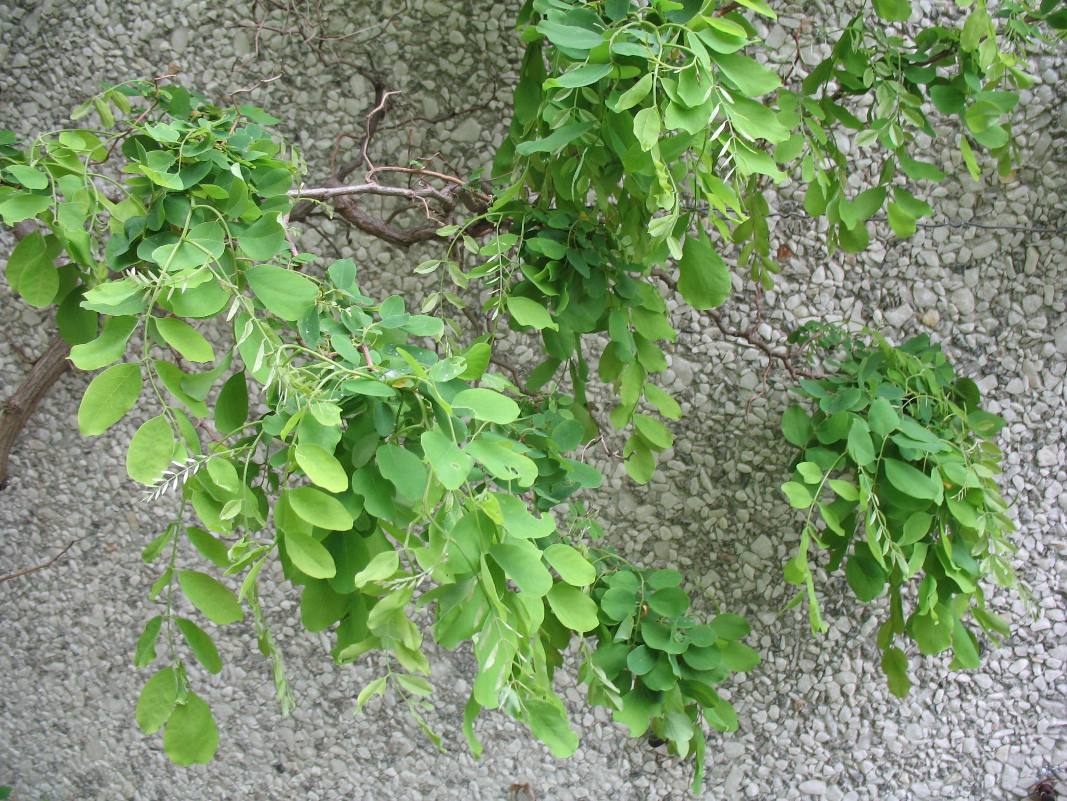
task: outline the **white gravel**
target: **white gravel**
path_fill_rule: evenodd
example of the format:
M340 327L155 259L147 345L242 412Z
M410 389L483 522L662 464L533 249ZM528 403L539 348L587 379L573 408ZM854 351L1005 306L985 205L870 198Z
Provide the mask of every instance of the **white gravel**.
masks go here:
M761 358L727 345L708 320L684 310L670 377L687 413L676 448L651 486L638 488L616 477L597 499L616 546L651 563L678 566L705 596L705 607L746 613L765 664L728 688L743 724L736 736L713 736L706 799L985 799L1018 797L1044 764L1067 764L1067 620L1063 560L1067 553L1067 310L1067 247L1062 234L951 227L925 228L905 243L880 233L866 255L827 257L809 220L777 218L775 239L796 253L765 305L775 328L817 315L885 328L897 338L928 329L982 386L993 409L1007 417L1005 486L1019 520L1017 565L1035 600L1029 612L1019 599L998 593L993 605L1014 622L1014 637L972 673L951 673L936 659L915 670L916 690L903 702L887 695L872 638L882 607L861 607L846 595L840 576L823 583L830 633L816 641L800 612L780 612L788 595L779 568L797 540L797 519L776 493L789 457L774 433L785 400L779 375L765 385ZM123 448L134 422L92 442L79 438L73 418L86 376L69 374L45 401L14 455L12 484L0 494L0 574L46 559L70 540L86 536L59 565L0 586L0 784L14 784L22 801L112 799L507 799L511 784L529 783L539 801L685 799L690 767L629 739L604 714L586 709L569 673L561 678L584 744L572 761L556 761L522 729L500 715L484 714L477 727L488 748L481 762L470 758L458 730L472 668L470 653L436 656L437 711L431 721L445 736L447 751L439 754L395 707L376 702L359 718L350 714L358 689L375 674L373 662L339 670L329 662L326 639L300 632L294 600L281 589L267 594L268 617L284 650L299 707L284 720L273 702L269 667L257 656L250 630L230 626L219 640L226 665L220 679L200 683L222 725L218 762L190 770L174 768L162 755L158 737L141 737L131 713L144 674L131 667L132 644L150 611L145 596L154 574L137 556L170 510L143 506L123 470ZM186 82L210 93L229 92L281 72L284 77L252 93L253 100L284 119L287 132L306 148L314 176L338 133L360 119L370 98L367 81L342 65L326 71L296 45L249 65L255 42L250 30L233 27L245 6L195 0L69 3L14 0L0 4L0 120L23 135L63 124L68 107L102 81L154 75L177 66ZM516 52L509 28L516 3L415 1L396 29L375 46L374 61L405 94L392 119L431 117L488 103L487 107L414 133L413 153L437 151L466 166L482 162L501 132ZM1023 164L1015 180L1003 185L950 181L933 191L939 220L1056 228L1066 220L1064 62L1043 62L1040 83L1024 100ZM51 325L46 316L18 302L1 286L0 397L13 389L28 367L21 356L42 351ZM408 270L422 257L355 239L353 253L376 284L417 287ZM804 17L800 10L770 31L784 61L792 59L789 31ZM378 18L382 3L340 3L356 25ZM404 128L383 139L381 159L408 152ZM932 146L936 159L961 174L959 157L941 136ZM733 323L751 319L753 308L738 294L728 308Z

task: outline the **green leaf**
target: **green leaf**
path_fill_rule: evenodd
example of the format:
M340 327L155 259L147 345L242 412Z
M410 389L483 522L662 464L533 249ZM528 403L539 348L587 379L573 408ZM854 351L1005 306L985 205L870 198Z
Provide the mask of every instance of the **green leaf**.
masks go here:
M193 269L218 260L225 251L225 235L222 227L219 223L211 221L199 224L188 231L180 241L155 248L151 254L151 260L168 272Z
M645 645L640 645L628 653L626 661L627 667L634 675L642 676L651 671L656 664L658 659L656 652L652 651Z
M648 597L649 607L656 613L668 618L672 618L682 615L688 610L690 603L688 594L682 589L675 587L668 587L656 591Z
M783 414L781 425L782 432L788 442L799 448L805 447L811 436L811 421L804 408L794 403Z
M125 416L135 406L143 388L140 365L131 363L123 363L111 367L97 375L88 386L80 404L77 416L79 429L83 436L96 436L102 434Z
M490 554L519 589L536 597L541 597L547 594L553 586L552 576L542 562L542 551L528 540L510 540L490 546Z
M882 594L886 581L885 573L873 558L867 545L863 543L857 543L852 556L848 560L846 566L846 578L849 585L861 601L870 602Z
M635 116L633 123L633 132L643 151L650 151L657 145L662 129L662 125L658 109L655 105L641 109Z
M895 459L887 458L883 460L887 480L898 490L913 498L936 501L941 495L939 488L935 486L936 478L926 474L912 465Z
M621 621L634 612L634 608L636 601L636 596L633 590L625 587L612 587L605 592L600 602L601 609L611 620Z
M357 588L361 588L370 583L383 581L392 577L399 570L399 554L394 550L390 549L377 554L372 558L364 568L355 575L354 584Z
M44 189L49 186L49 179L46 173L31 166L20 164L14 164L5 168L5 171L12 176L27 189L34 190Z
M555 153L593 129L596 124L592 122L578 122L568 124L556 129L548 136L538 140L524 141L517 145L515 149L519 155L527 156L537 153Z
M896 429L900 423L900 419L892 403L885 398L880 397L873 401L869 408L867 418L870 428L875 433L884 437Z
M349 531L353 525L353 517L341 502L332 496L312 487L302 487L295 489L287 490L285 494L293 510L300 518L313 525L326 530Z
M520 416L520 408L513 400L493 390L481 388L474 388L461 391L453 398L452 403L453 408L467 410L477 419L500 424L506 424L515 421Z
M215 361L215 354L211 345L203 335L193 327L184 321L174 317L155 318L155 325L163 339L186 360L197 363L210 363Z
M508 535L524 539L538 539L551 535L556 529L555 522L550 512L539 518L532 514L523 500L513 495L495 492L494 497L499 506L504 528Z
M349 485L349 477L341 463L333 454L316 444L308 442L299 442L295 449L295 459L297 463L313 483L331 492L340 493L346 491Z
M814 497L811 491L803 484L791 481L781 485L781 490L786 496L789 503L793 508L802 509L810 508L814 501Z
M229 378L223 385L217 398L214 415L216 428L222 434L226 435L235 432L245 424L248 414L248 396L246 379L244 372L238 372Z
M716 252L706 234L701 233L687 237L679 263L680 275L677 288L683 297L694 309L705 310L717 307L725 301L731 290L731 282L729 270L720 255Z
M160 670L149 679L142 689L136 706L135 717L138 725L145 734L151 734L161 729L170 717L175 707L178 691L177 672L169 667Z
M423 449L435 475L444 487L449 490L456 490L464 483L473 466L473 459L458 448L452 439L438 429L432 429L423 433L420 438Z
M886 676L890 692L899 699L907 696L912 686L908 676L908 660L903 651L896 647L890 647L884 651L881 662L882 669Z
M874 8L879 17L888 21L897 21L901 22L906 21L911 17L912 9L909 0L874 0Z
M134 662L135 667L141 668L148 667L156 658L156 652L155 647L162 628L163 619L162 615L157 615L147 622L137 642L135 651Z
M428 472L425 464L415 453L399 446L391 444L383 444L376 450L376 462L382 476L396 487L398 494L412 505L421 501L427 485Z
M853 422L850 428L847 443L848 453L856 464L862 467L870 465L875 459L875 451L868 424L857 418Z
M255 222L237 235L239 245L242 251L255 261L267 261L273 258L285 245L285 229L279 222L276 214L265 214Z
M753 59L736 53L730 54L716 53L711 56L725 76L746 96L752 98L759 97L775 90L780 87L781 83L777 74Z
M728 643L723 649L723 665L736 672L746 672L756 667L760 662L760 657L758 651L740 642L734 641Z
M635 414L634 419L635 427L647 441L657 448L664 449L672 446L674 442L674 437L668 428L656 419L644 414Z
M178 578L182 591L193 605L210 620L218 625L224 625L240 621L244 616L243 610L234 593L211 576L203 572L188 570L178 570Z
M218 731L209 707L200 697L190 691L187 695L185 702L175 707L164 729L163 741L165 753L177 765L205 764L211 761L217 749L218 743Z
M53 197L49 194L34 194L27 192L16 192L7 196L7 199L0 203L0 217L6 225L11 226L37 216L51 208Z
M569 25L549 19L545 19L538 24L537 30L545 36L550 42L558 47L582 51L587 51L602 43L603 39L601 34L583 27Z
M285 532L284 539L286 552L295 567L310 577L320 579L328 579L336 576L336 567L330 552L320 543L314 537L291 528Z
M494 477L504 481L515 481L524 486L528 486L537 480L538 471L536 463L515 450L515 444L508 439L491 437L482 435L467 445L466 452L472 455Z
M507 308L513 319L522 326L529 326L539 330L547 329L558 330L559 326L553 320L549 311L541 304L531 299L519 296L510 296L506 302Z
M532 733L547 746L552 754L558 758L568 758L576 751L579 743L578 737L570 727L565 713L556 706L545 701L533 699L526 702L527 721Z
M258 265L245 270L245 276L257 298L267 310L284 320L294 322L300 319L314 304L319 295L319 289L312 280L294 271L270 265Z
M172 461L177 443L172 427L165 416L161 415L149 419L140 426L130 441L126 456L126 471L133 480L146 485L152 485L158 480Z
M183 617L176 617L175 622L194 655L204 668L215 675L222 670L222 660L215 645L210 636L192 621Z
M598 624L597 606L591 598L580 590L567 584L561 583L556 583L549 592L547 597L550 607L558 620L566 627L581 634L594 630Z
M8 260L6 274L9 284L28 304L37 308L43 308L53 303L59 288L59 272L53 263L62 248L55 237L46 237L37 231L33 231L16 244Z
M561 543L555 543L544 550L544 558L557 572L566 583L578 587L586 586L593 583L596 578L596 568L589 562L572 546Z
M356 703L357 709L362 709L364 705L377 696L385 693L387 678L383 676L376 679L366 685L357 696Z
M615 104L614 110L620 112L629 109L638 104L648 96L652 89L654 77L652 73L645 73L635 84L621 94Z
M546 87L553 87L576 88L590 85L595 83L610 73L612 69L611 64L605 63L598 64L586 63L572 70L567 71L557 78L553 78L546 81Z
M139 322L139 318L132 316L107 316L103 328L98 337L90 341L71 347L70 360L81 370L90 371L99 369L113 363L123 356L129 339Z

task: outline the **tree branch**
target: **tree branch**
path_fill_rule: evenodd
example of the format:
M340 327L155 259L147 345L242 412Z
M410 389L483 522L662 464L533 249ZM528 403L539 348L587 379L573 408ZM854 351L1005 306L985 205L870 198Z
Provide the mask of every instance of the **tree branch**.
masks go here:
M87 535L70 542L54 556L45 562L4 575L0 576L0 583L15 579L47 568L54 564L76 544L91 535Z
M37 405L55 383L69 368L68 356L70 347L61 337L56 336L43 354L34 365L21 384L3 404L0 419L0 490L7 484L9 456L22 430L32 415Z

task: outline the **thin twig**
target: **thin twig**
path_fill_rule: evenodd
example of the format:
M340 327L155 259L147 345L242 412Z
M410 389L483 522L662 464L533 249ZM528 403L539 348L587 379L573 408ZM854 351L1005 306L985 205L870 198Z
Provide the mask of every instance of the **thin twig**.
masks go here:
M76 544L93 535L86 535L70 542L50 559L45 562L25 568L16 571L5 575L0 576L0 583L12 580L47 568L54 564L61 558Z

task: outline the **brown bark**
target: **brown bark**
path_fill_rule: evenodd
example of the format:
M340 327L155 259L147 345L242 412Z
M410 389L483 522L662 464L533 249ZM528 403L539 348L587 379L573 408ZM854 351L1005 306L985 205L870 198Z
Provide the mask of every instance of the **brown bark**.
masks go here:
M61 337L56 336L43 354L33 366L19 387L3 402L0 417L0 490L7 485L9 456L22 430L29 420L39 402L56 382L69 369L69 346Z

